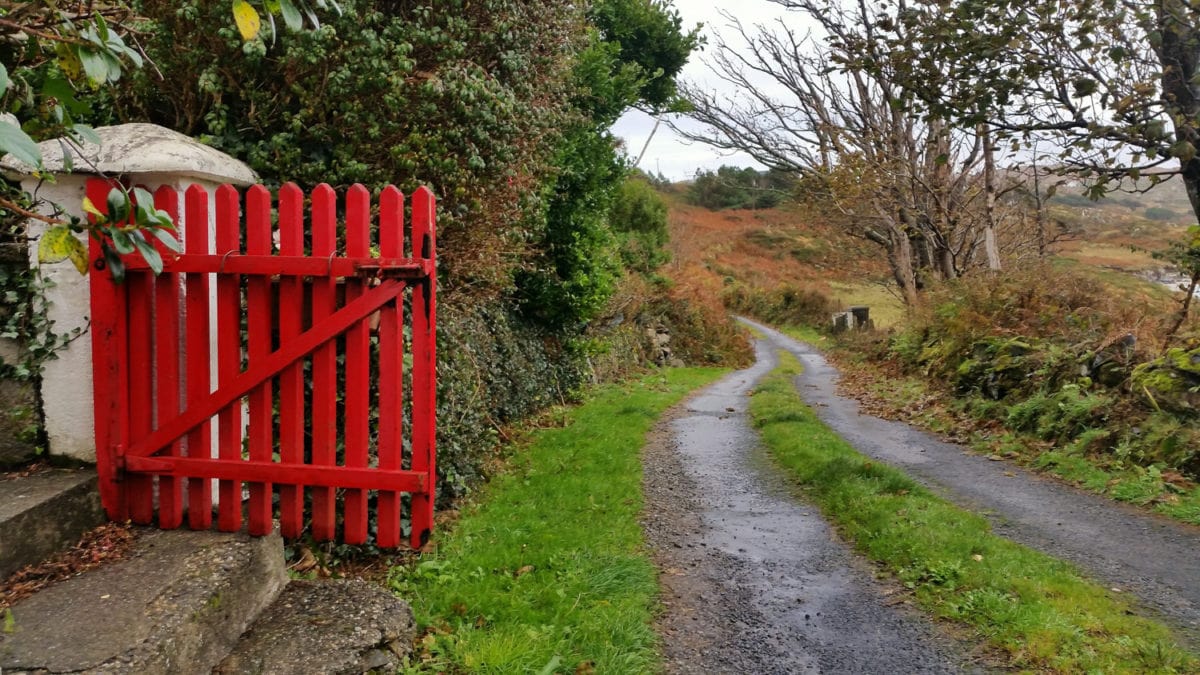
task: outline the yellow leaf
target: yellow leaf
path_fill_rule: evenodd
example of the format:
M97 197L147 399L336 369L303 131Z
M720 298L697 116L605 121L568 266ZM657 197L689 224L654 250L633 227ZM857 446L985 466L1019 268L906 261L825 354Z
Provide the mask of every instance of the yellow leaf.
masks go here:
M235 0L232 7L233 15L239 31L244 41L249 41L255 39L259 33L261 28L261 21L256 9L244 0Z
M89 268L88 254L86 248L82 242L74 236L69 227L62 225L49 228L39 241L38 248L38 256L39 262L46 263L58 262L69 258L81 275L86 275Z
M70 45L64 43L60 43L55 46L55 50L58 56L58 62L61 69L69 80L76 81L82 77L83 73L83 69L82 64L77 54Z
M85 197L82 203L82 207L85 212L94 216L98 219L102 219L106 216L95 207L94 203L87 197Z

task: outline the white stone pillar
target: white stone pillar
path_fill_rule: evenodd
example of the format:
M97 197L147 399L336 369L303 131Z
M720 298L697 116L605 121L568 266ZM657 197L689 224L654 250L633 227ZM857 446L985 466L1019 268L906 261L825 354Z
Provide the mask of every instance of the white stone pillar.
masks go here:
M83 152L74 151L73 172L65 173L62 149L56 140L40 144L45 172L53 174L53 181L39 180L31 167L7 156L0 160L0 168L11 178L21 181L22 187L42 200L39 211L48 214L53 212L52 202L75 216L84 217L82 206L87 179L100 174L147 187L152 192L163 185L171 186L180 193L182 231L183 191L195 183L210 192L210 248L216 245L213 194L219 185L232 184L241 187L257 182L257 176L246 164L177 132L151 124L126 124L96 129L101 145L84 144ZM50 454L90 462L95 462L91 336L86 333L45 364L41 380L43 415ZM88 277L80 275L69 261L40 265L54 285L47 292L50 320L56 333L64 334L89 324L90 306ZM46 231L46 225L31 219L29 226L31 264L37 264L37 239ZM215 355L211 375L216 383Z

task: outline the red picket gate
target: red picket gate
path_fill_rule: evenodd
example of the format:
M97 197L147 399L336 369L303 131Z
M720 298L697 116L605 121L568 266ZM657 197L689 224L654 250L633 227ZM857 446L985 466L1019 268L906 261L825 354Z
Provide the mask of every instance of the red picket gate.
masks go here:
M404 196L392 186L381 193L373 227L370 191L357 184L347 192L340 224L335 192L326 184L312 190L307 232L302 191L291 183L280 189L274 216L271 193L258 185L241 194L229 185L215 192L215 245L209 242L210 195L197 185L184 192L182 238L186 252L177 255L160 245L165 270L157 277L139 255L128 256L126 280L116 284L95 241L91 248L91 296L97 460L102 500L110 518L147 524L176 529L186 520L191 529L211 529L215 480L218 530L238 531L245 522L251 535L269 534L276 512L284 537L298 538L308 524L317 541L336 538L338 500L342 503L342 540L353 545L368 541L370 501L374 495L377 546L398 547L402 538L401 493L411 494L411 546L423 546L432 529L435 480L435 340L436 330L435 201L424 187L412 194L410 251L405 256ZM154 194L155 205L179 221L179 192L164 186ZM86 188L92 204L104 210L111 183L93 178ZM404 399L405 357L411 357L412 400ZM406 409L412 421L406 457L403 419ZM412 352L406 355L406 327Z

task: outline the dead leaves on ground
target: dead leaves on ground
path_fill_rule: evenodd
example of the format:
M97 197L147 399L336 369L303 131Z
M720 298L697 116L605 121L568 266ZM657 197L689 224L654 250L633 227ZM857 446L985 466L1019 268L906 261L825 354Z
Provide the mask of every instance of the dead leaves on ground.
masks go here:
M131 551L136 536L130 525L109 523L87 532L74 547L58 554L43 563L22 568L0 583L0 611L52 584L98 567L104 564L122 559Z

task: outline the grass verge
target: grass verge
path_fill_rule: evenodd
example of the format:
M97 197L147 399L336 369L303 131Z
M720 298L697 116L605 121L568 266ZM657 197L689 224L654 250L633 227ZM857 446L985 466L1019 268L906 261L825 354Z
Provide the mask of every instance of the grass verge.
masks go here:
M583 405L565 412L562 427L536 430L527 446L515 453L508 470L484 488L433 553L409 568L395 568L390 583L410 603L425 632L413 672L526 673L655 672L659 658L651 622L658 590L654 566L645 554L638 517L642 509L642 472L640 454L647 433L662 412L696 388L712 381L726 371L710 369L669 369L633 382L601 388Z
M1189 524L1200 525L1200 487L1175 472L1153 465L1146 467L1122 459L1114 454L1095 455L1088 452L1089 433L1082 434L1075 442L1056 444L1027 433L1005 429L998 421L1008 414L998 403L973 397L955 399L943 396L920 377L892 373L885 377L873 377L861 389L869 398L891 411L890 415L964 445L981 454L994 455L1055 476L1082 489L1120 501L1137 505ZM788 330L788 335L817 344L812 337L804 336L812 329ZM860 366L848 358L839 362L845 376Z
M1200 660L1180 647L1165 625L1134 615L1128 603L1103 588L1082 578L1070 565L992 534L985 519L938 498L903 473L860 454L827 427L804 405L794 389L793 376L799 372L798 361L784 353L781 367L765 379L751 399L751 415L774 459L807 489L807 493L860 551L884 566L913 592L919 605L936 616L964 623L1007 654L1013 667L1062 672L1197 672Z

